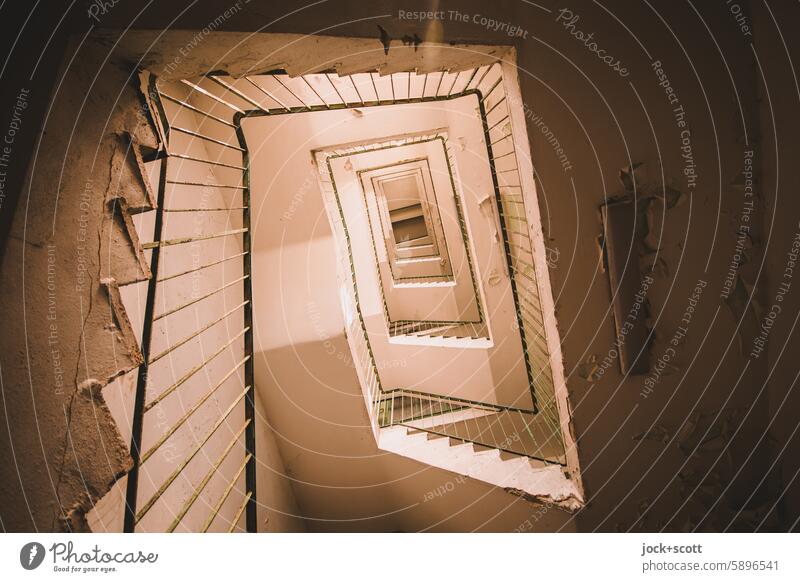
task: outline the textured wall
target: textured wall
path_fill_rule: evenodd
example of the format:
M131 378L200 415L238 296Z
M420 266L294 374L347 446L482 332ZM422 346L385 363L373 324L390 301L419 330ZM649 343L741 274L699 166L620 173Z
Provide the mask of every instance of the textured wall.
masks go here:
M101 388L118 375L137 366L141 357L116 289L102 284L107 277L121 284L147 277L131 244L127 227L112 202L116 196L127 197L132 205L142 202L125 165L115 163L122 133L129 132L142 143L155 146L155 138L141 109L136 89L122 69L102 64L102 51L86 49L81 61L67 68L44 128L44 134L29 164L29 180L22 195L2 265L0 306L10 330L1 337L4 415L11 420L10 432L4 431L0 447L0 462L4 468L2 483L2 516L5 527L14 530L83 528L82 513L129 467L128 444L120 439L102 398Z

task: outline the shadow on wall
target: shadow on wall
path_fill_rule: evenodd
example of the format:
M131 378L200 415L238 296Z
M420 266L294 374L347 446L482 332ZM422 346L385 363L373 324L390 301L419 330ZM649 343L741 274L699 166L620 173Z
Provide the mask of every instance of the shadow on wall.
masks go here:
M361 389L350 358L350 348L344 335L312 341L255 353L256 383L278 443L298 504L309 531L472 531L550 531L575 528L568 513L548 506L531 504L496 487L378 450L370 427Z

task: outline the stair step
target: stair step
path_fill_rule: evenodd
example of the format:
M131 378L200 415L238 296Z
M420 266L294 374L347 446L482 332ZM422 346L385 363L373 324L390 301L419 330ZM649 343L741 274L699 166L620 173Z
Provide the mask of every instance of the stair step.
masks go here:
M521 459L528 459L525 456L505 451L500 451L500 456L501 460L507 461L511 461Z
M442 439L450 439L448 437L427 431L423 430L413 429L408 429L407 434L410 436L425 435L427 440L430 441Z
M544 468L548 467L549 465L543 461L538 459L534 459L528 458L528 462L531 467L535 469Z
M495 456L499 459L501 451L495 448L494 448L474 443L472 443L475 454L483 456Z
M427 440L427 437L428 433L424 431L409 430L406 434L407 437L411 438L415 438L418 440Z

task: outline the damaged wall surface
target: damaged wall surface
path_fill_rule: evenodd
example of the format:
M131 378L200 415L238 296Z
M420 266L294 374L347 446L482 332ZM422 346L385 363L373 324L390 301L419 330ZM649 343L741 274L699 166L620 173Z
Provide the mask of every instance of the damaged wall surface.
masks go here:
M127 443L122 441L102 397L102 387L118 375L137 367L142 358L119 297L118 286L148 277L120 211L119 198L130 206L142 205L143 190L137 190L120 153L125 133L141 143L155 148L155 137L144 114L134 86L117 66L104 66L101 53L87 54L81 64L66 68L64 85L44 127L44 136L29 167L29 174L2 266L0 308L7 316L8 325L17 332L1 337L4 405L5 417L14 419L14 430L4 435L0 461L9 472L2 481L4 527L19 530L84 529L83 515L130 465Z

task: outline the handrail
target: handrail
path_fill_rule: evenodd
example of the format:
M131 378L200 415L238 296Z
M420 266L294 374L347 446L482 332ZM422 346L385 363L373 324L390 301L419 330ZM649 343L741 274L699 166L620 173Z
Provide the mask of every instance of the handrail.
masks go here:
M321 86L325 99L316 91L317 78L298 77L297 82L306 84L316 98L305 90L294 92L295 82L282 75L271 75L278 84L281 98L287 90L293 101L280 100L266 88L244 77L261 94L255 95L250 87L211 75L210 83L182 81L183 85L227 108L227 113L218 115L204 110L203 101L160 95L154 85L152 92L168 139L170 129L184 136L177 145L199 139L211 150L205 156L196 156L193 151L174 151L165 143L169 158L181 163L187 161L241 172L241 180L229 176L217 183L184 179L162 173L158 214L169 212L224 212L226 208L163 208L163 193L173 184L184 184L187 196L196 187L242 191L242 199L226 210L243 212L241 229L230 227L218 232L202 232L191 238L171 239L162 236L159 220L156 240L147 244L157 265L159 252L165 248L201 240L238 235L242 242L241 255L237 254L158 279L157 268L151 281L149 325L235 285L243 287L243 297L235 302L237 306L188 335L191 340L239 310L244 312L242 325L234 331L232 343L240 338L236 331L243 330L245 366L244 391L237 401L244 400L245 416L244 460L202 529L209 528L241 475L245 473L246 483L241 499L237 497L235 527L239 515L247 512L247 530L255 530L255 468L252 304L251 300L249 154L240 122L247 117L384 105L398 103L421 103L476 95L482 117L506 253L519 320L520 336L544 337L540 302L536 290L536 272L533 266L530 238L525 220L524 203L519 192L510 193L510 186L500 185L498 177L517 170L513 140L503 127L509 116L500 64L494 63L454 75L451 83L444 72L426 73L421 95L411 95L411 72L408 77L408 93L405 100L396 94L393 76L391 98L385 94L389 89L370 73L369 79L375 91L372 99L370 88L356 83L353 76L341 76L342 85L334 84L329 74L325 76L336 95ZM559 462L550 441L560 439L558 418L548 393L550 374L541 374L540 361L546 357L534 344L523 344L530 383L534 392L535 407L530 409L475 401L459 397L430 394L411 389L384 390L359 306L358 293L347 286L347 295L358 313L348 324L347 333L373 431L377 438L382 429L394 426L423 431L548 462ZM154 314L156 285L236 257L241 257L244 266L240 278L224 282L219 288L159 314ZM167 122L160 96L171 106L186 107L196 114L214 120L211 131L234 128L238 143L193 127L176 127ZM181 341L153 357L148 348L140 380L141 396L140 417L145 407L144 388L147 382L147 366L186 342ZM136 512L135 495L126 530L130 531L152 504ZM360 101L346 101L343 95L348 78ZM397 322L396 329L424 329L426 322ZM447 157L451 160L450 143L433 131L432 139L442 139ZM538 358L536 382L528 362L529 358ZM522 213L506 212L506 204L522 205ZM492 149L502 142L504 154L494 158ZM217 355L218 350L204 357L202 367ZM193 504L203 486L202 481L191 500ZM281 105L277 108L262 99L260 95ZM466 237L466 224L461 220L461 235ZM169 528L178 529L180 519L176 519ZM427 87L435 88L435 94L426 96ZM501 169L495 166L494 159L502 159ZM245 112L243 102L256 108ZM460 200L456 196L457 211L461 214ZM511 152L504 152L509 141L512 145ZM506 181L519 183L511 174ZM492 125L488 125L487 116L492 114ZM522 316L522 306L531 316ZM178 382L195 371L193 367ZM137 450L135 462L142 453ZM441 326L442 322L427 324ZM471 273L476 288L475 274Z
M524 209L524 200L519 200L520 192L510 192L498 179L499 174L517 171L516 152L511 139L511 150L495 157L492 150L512 134L500 129L504 135L497 136L497 128L510 119L501 72L495 77L489 73L499 64L486 67L476 84L472 85L477 69L458 97L474 92L478 97L498 209L499 221L515 305L529 383L534 406L529 409L426 393L410 389L383 390L363 322L354 321L347 335L354 343L354 359L359 370L372 425L377 437L380 429L423 420L433 422L437 417L457 418L456 412L461 412L462 419L477 415L494 416L496 421L482 421L487 426L474 426L475 435L457 433L455 420L440 427L439 434L558 464L563 456L560 421L556 410L547 350L536 339L545 335L532 252ZM433 322L388 322L393 335L417 333ZM508 433L515 424L529 437L523 446L516 446L516 441ZM542 446L555 445L547 459L530 448L538 440ZM348 287L350 298L360 316L358 292ZM396 404L404 399L411 399L411 411L408 415ZM522 214L507 212L504 203L522 205ZM527 310L540 317L524 317L521 312L523 298ZM488 125L487 116L496 111L500 113L499 119ZM348 255L353 286L355 286L351 251ZM458 430L467 430L472 422L463 421ZM501 170L496 167L495 160L504 158ZM335 197L335 186L322 180L332 190ZM337 156L348 155L349 151L336 152ZM344 238L350 242L345 224ZM534 428L541 433L534 439ZM487 103L490 97L497 99L494 103ZM506 441L515 442L515 446L509 446ZM506 168L511 160L514 168ZM505 112L498 109L505 104ZM383 101L377 96L377 105ZM534 371L532 358L536 358ZM515 236L526 239L520 242ZM488 77L488 87L483 86ZM498 87L504 92L498 95Z
M445 437L465 443L477 444L489 448L496 449L503 452L521 456L525 456L531 459L539 460L546 464L566 466L566 462L557 461L532 454L521 454L519 451L486 442L480 442L473 439L456 436L424 428L419 428L400 423L400 426L424 432L438 436Z
M410 431L427 433L507 453L530 458L549 464L565 465L564 451L559 432L552 430L545 415L531 410L505 405L481 403L455 397L443 396L413 390L397 389L382 394L377 406L379 428L384 429L400 426Z
M237 527L240 516L246 512L246 531L256 531L255 430L250 265L251 255L247 145L240 140L239 146L215 138L202 124L196 127L175 127L169 120L164 107L183 108L235 129L236 125L201 109L198 105L159 92L156 78L149 74L147 96L159 123L163 151L155 216L154 240L139 245L151 253L151 272L143 324L142 343L143 362L138 373L131 444L133 466L128 475L124 532L158 529L169 532L182 528L208 530L230 496L236 495L236 512L223 514L232 529ZM207 281L222 276L218 287L199 296L194 293L183 303L156 314L156 307L165 291L178 296L189 277L205 277ZM214 151L199 157L170 146L170 136L177 132L202 141L210 149L212 144L225 149L226 155L242 156L242 165L215 158ZM216 474L230 484L202 527L194 522L196 512L188 512L202 496L211 495L209 484ZM181 327L194 330L155 353L154 326L169 315L181 319ZM192 487L170 524L159 525L164 515L152 509L163 496L172 496L178 483ZM199 188L216 190L220 202L213 206L191 201L181 205L164 204L173 198L175 186L187 186L187 195ZM192 236L167 237L169 227L196 214L207 218L209 212L220 213L209 220L195 220ZM225 252L202 261L185 251L190 244L215 244ZM185 161L226 169L225 179L214 179L211 169L212 176L198 180L193 178L194 167ZM139 489L140 471L152 472L148 477L151 487L155 470L160 485L142 502ZM165 480L160 476L156 452L172 456L175 449L181 453L169 461L177 463ZM219 305L207 305L202 315L186 308L225 292ZM228 443L222 454L199 454L222 439ZM224 366L223 353L238 362L219 379L218 366ZM189 368L172 381L172 362L161 360L167 357ZM241 191L241 202L228 205L224 191ZM198 482L195 468L216 457ZM227 460L238 453L243 460L237 473ZM159 260L175 266L170 273L159 273ZM233 489L242 473L246 473L244 492ZM150 394L159 380L169 386L156 395ZM149 413L171 395L174 404ZM175 350L196 340L197 350ZM214 385L196 396L204 380ZM186 85L213 98L208 92L190 82ZM241 272L235 268L235 259L241 262ZM206 342L215 344L206 354ZM227 436L230 425L239 427ZM208 270L225 262L225 268ZM152 442L145 452L142 447L145 442ZM167 220L168 213L181 213ZM240 313L238 322L231 316ZM240 215L241 227L235 223Z
M467 405L471 407L491 409L497 411L505 410L517 412L522 412L535 414L537 410L490 403L481 402L447 395L441 395L408 389L402 388L383 391L383 395L390 395L394 394L401 395L408 394L420 397L426 397L432 399L440 399L459 403Z

